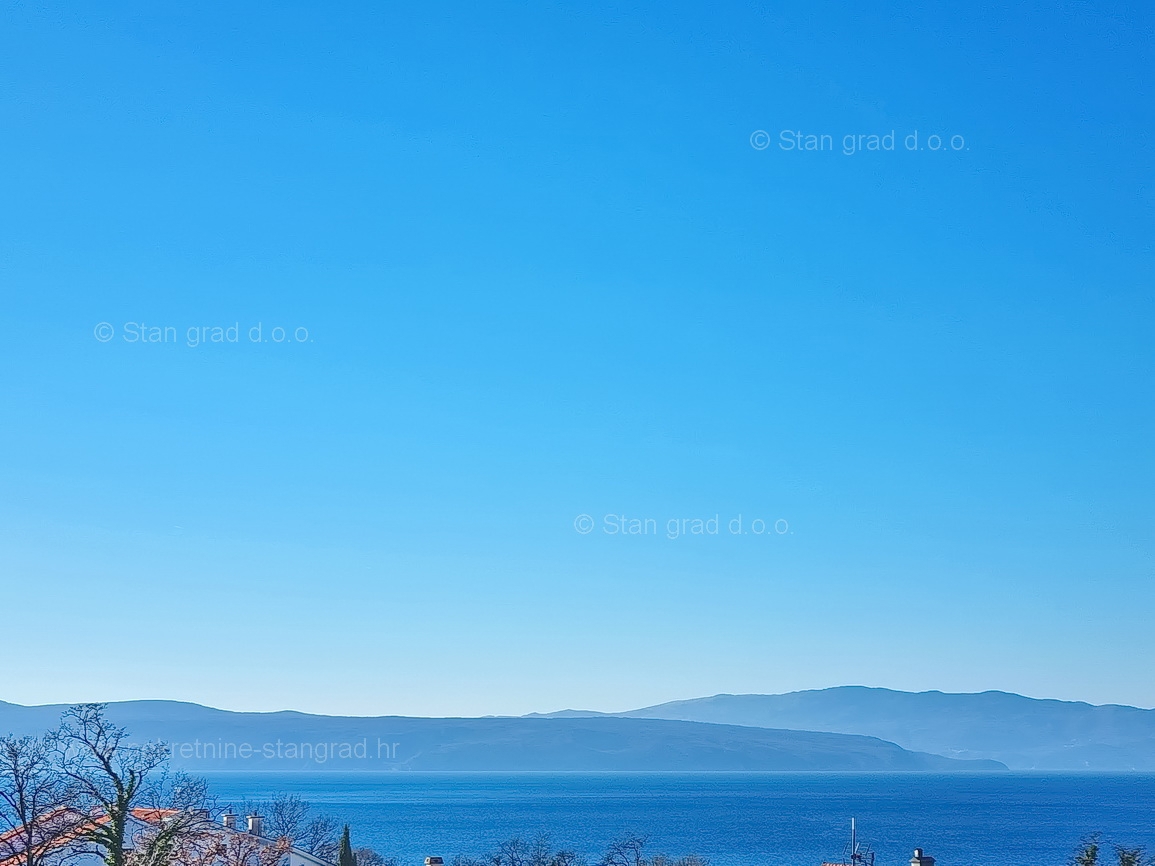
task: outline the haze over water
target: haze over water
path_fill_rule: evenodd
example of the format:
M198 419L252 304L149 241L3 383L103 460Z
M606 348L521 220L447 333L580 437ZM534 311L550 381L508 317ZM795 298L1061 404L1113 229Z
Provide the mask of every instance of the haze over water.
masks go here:
M853 815L859 821L860 837L876 851L878 865L907 863L914 847L923 847L943 866L1064 866L1080 838L1100 830L1106 842L1155 848L1155 774L728 774L520 774L330 773L220 773L209 776L222 801L238 803L280 791L295 791L318 808L353 826L354 842L399 858L400 866L416 866L428 855L484 857L505 839L549 833L555 846L578 850L595 863L610 840L629 834L648 835L650 853L700 854L715 866L813 864L840 859Z

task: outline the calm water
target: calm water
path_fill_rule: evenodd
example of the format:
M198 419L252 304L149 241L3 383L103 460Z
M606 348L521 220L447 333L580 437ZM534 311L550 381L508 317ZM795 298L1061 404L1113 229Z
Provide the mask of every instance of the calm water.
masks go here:
M221 773L208 776L224 803L291 790L352 826L355 845L366 845L398 858L402 866L418 866L426 855L485 855L504 839L549 833L555 845L582 851L594 863L610 840L631 833L648 835L653 853L704 855L716 866L792 864L811 866L842 855L851 816L857 817L861 835L877 852L879 866L908 863L913 847L923 847L943 866L995 864L1002 866L1065 866L1081 836L1099 830L1111 841L1155 849L1155 775L998 774L994 775L863 774L522 774L334 773Z

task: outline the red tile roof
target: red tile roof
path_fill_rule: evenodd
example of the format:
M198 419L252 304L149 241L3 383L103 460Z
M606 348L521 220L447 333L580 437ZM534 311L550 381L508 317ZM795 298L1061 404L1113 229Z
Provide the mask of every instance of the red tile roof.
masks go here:
M75 810L67 808L60 808L41 818L34 832L33 846L48 849L62 847L81 838L89 827L108 822L107 815L87 816ZM0 835L0 857L4 853L10 855L0 860L0 866L15 866L25 861L25 828L17 828Z

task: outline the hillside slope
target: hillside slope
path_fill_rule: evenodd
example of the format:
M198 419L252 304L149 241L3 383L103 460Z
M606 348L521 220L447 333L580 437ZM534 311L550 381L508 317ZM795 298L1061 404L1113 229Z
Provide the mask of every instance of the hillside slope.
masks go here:
M620 714L624 717L674 719L726 724L860 734L882 738L909 749L960 758L983 758L1001 761L1013 769L1092 770L1155 770L1155 710L1113 705L1096 706L1084 703L1034 699L997 691L969 694L951 694L934 691L915 693L860 687L842 687L777 695L724 695L662 704Z
M995 762L967 762L909 751L877 738L683 721L604 717L577 719L521 718L436 719L403 717L329 717L292 712L239 713L168 701L136 701L110 704L109 717L128 728L135 739L161 739L173 745L175 765L191 770L377 769L507 771L524 770L645 771L664 770L953 771L1005 769ZM30 734L54 724L64 707L27 707L0 703L0 730Z

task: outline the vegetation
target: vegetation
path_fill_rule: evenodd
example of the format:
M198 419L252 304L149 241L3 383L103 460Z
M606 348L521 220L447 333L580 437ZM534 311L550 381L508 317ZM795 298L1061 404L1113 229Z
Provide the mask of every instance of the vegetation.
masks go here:
M460 855L453 859L451 866L590 866L586 856L567 849L554 849L548 835L540 835L528 844L519 838L514 838L502 844L489 856L479 860ZM660 853L648 858L644 853L646 837L628 836L612 843L602 857L596 862L596 866L709 866L709 861L695 854L675 859Z
M247 814L265 817L260 836L242 832L225 833L215 818L227 810L217 809L203 780L169 770L169 748L161 742L133 743L125 729L109 722L103 704L84 704L67 709L58 728L39 737L0 736L0 861L11 860L19 866L62 866L79 852L97 852L106 866L281 866L291 846L330 862L340 858L339 866L359 866L397 866L369 849L351 850L348 830L346 826L339 851L336 821L330 816L313 814L310 805L293 794L280 794L265 802L244 804Z
M259 814L265 816L264 828L266 836L276 839L287 838L294 847L331 863L337 855L337 822L332 816L313 813L311 805L293 793L279 793L264 801L246 801L242 806L246 814Z
M347 823L343 829L338 848L337 866L358 866L352 848L350 838L350 829Z
M397 859L394 857L384 857L372 848L364 847L354 849L353 852L357 866L397 866Z
M1100 862L1103 848L1100 834L1093 834L1085 839L1080 845L1072 859L1072 866L1106 866ZM1120 845L1114 845L1113 850L1117 866L1155 866L1155 859L1149 858L1143 848L1130 848Z
M73 790L55 767L55 739L48 734L38 737L5 737L0 740L0 861L14 860L24 866L44 866L49 854L45 848L36 844L38 840L58 834L71 832L73 823L67 808L75 799Z

